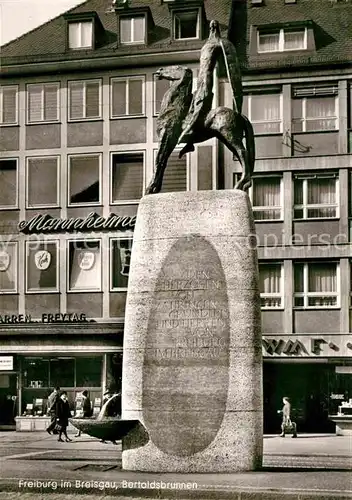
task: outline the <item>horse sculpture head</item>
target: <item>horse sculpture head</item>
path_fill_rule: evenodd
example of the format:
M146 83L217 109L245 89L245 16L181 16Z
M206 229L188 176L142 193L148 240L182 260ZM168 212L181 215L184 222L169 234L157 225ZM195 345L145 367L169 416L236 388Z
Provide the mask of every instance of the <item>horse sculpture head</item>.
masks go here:
M157 79L163 79L171 81L180 81L183 83L185 83L192 80L193 75L192 70L186 67L175 65L176 66L171 66L163 68L159 68L156 73Z

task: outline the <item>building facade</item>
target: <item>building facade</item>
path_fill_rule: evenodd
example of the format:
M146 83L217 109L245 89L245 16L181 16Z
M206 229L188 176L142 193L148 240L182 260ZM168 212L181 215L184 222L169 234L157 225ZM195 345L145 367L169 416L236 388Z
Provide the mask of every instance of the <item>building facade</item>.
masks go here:
M3 47L0 98L1 143L0 174L1 251L0 256L0 370L1 424L11 423L13 416L35 411L55 384L67 390L72 404L81 391L87 388L98 409L105 388L120 389L124 316L133 230L138 203L152 175L157 143L155 123L160 103L169 83L154 76L160 66L179 64L192 68L195 87L200 49L208 35L209 20L218 19L223 34L235 43L241 61L245 94L243 111L254 125L257 155L254 183L250 191L256 222L262 304L264 375L264 419L266 432L277 432L280 424L277 414L283 396L291 396L299 429L309 431L328 431L334 428L328 414L336 413L339 402L352 397L350 270L352 257L350 241L351 189L351 149L352 3L327 0L193 0L132 0L128 1L90 0ZM229 152L214 140L197 145L196 150L180 160L175 150L166 171L163 191L232 189L241 169ZM214 84L214 105L232 106L231 90L220 64Z

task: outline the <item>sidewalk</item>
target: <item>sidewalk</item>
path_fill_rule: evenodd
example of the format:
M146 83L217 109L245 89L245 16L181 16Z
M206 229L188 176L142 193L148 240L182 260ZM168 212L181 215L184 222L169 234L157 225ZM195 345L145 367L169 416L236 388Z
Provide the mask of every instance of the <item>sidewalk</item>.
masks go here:
M84 434L70 443L58 443L55 436L49 436L45 433L25 433L5 432L0 434L0 500L7 500L40 498L44 500L50 495L50 500L105 498L132 498L136 500L142 498L213 499L236 499L247 500L256 498L268 500L295 499L303 500L334 499L352 499L352 436L302 435L295 439L265 435L263 469L255 472L228 474L202 474L138 473L121 470L121 445L105 444Z

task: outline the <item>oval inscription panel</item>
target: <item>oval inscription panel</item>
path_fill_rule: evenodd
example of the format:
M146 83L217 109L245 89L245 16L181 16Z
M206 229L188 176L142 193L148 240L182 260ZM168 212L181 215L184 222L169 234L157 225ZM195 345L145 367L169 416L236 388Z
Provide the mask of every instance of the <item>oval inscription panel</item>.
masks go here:
M146 339L143 369L143 418L151 439L160 450L171 455L182 456L189 456L205 449L214 439L221 425L226 407L229 379L229 344L230 332L228 299L225 277L219 257L213 246L203 237L193 235L181 238L174 243L164 260L156 284L152 299Z

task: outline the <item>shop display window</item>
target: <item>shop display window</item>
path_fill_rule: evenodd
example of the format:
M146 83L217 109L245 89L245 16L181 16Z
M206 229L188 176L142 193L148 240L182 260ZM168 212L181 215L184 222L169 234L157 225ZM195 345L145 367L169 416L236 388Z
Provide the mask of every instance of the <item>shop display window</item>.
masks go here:
M80 357L76 359L76 387L100 387L101 383L102 361L102 357Z
M130 268L130 263L132 248L132 239L120 239L116 240L111 240L111 289L122 289L127 290L129 272Z
M49 387L49 359L37 357L32 358L25 358L23 364L23 383L24 387L31 388L45 388Z
M50 359L50 378L51 386L53 387L57 386L62 387L75 387L75 358L69 358L59 357Z
M69 242L69 291L101 291L101 252L100 241L86 241L73 241Z
M77 397L84 389L88 390L91 401L101 398L102 355L98 356L82 356L72 357L68 356L44 357L26 357L22 358L22 399L21 414L26 416L41 416L47 414L47 403L48 397L54 387L58 386L67 392L71 409L73 410Z
M48 291L57 291L58 287L57 242L45 242L41 243L35 242L27 242L27 292Z
M17 291L17 244L13 243L4 243L0 248L0 292L5 293L12 293Z

